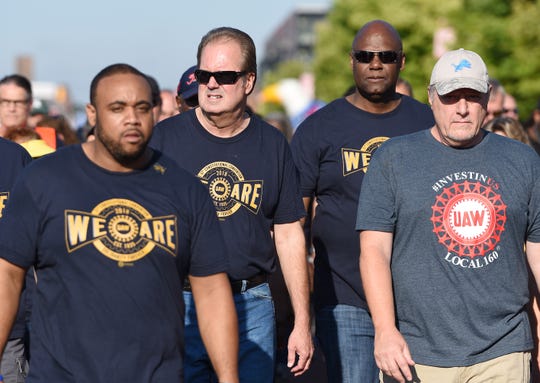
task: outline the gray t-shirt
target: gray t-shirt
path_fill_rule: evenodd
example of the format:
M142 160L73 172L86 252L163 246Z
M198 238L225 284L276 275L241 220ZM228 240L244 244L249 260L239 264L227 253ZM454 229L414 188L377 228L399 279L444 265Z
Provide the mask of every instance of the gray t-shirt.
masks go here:
M489 133L473 148L457 149L441 145L428 130L389 140L375 153L363 183L359 201L356 229L394 232L393 253L391 263L398 327L409 345L413 358L417 363L444 367L473 365L509 353L532 349L533 343L526 308L529 299L527 266L523 241L540 242L540 157L530 148L516 141Z

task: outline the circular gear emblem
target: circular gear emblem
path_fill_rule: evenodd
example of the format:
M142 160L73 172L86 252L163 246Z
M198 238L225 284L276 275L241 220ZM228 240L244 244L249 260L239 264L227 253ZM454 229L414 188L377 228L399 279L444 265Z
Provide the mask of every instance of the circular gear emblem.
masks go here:
M506 207L499 195L489 186L479 183L466 181L446 188L438 195L435 203L432 207L432 220L434 228L433 232L437 235L439 243L444 244L449 251L461 256L473 258L477 256L483 256L488 252L494 250L504 229L504 225L506 221Z
M209 188L210 194L213 200L221 202L225 201L229 198L231 191L231 185L230 181L223 177L216 177L209 183Z
M202 182L208 186L209 192L217 212L218 218L222 218L227 217L235 213L241 206L237 201L231 198L232 189L234 184L239 182L244 181L244 177L238 168L231 164L226 162L214 162L201 169L197 175Z
M483 196L475 195L458 195L448 202L448 206L444 213L445 216L443 220L450 236L453 240L467 244L474 244L486 241L493 232L494 214L494 210L492 205Z
M370 156L386 141L390 138L388 137L380 136L382 137L375 137L365 142L364 144L361 148L361 152L370 154ZM368 164L364 164L366 165L361 169L365 172L363 173L367 172L368 166Z
M92 211L93 215L105 218L102 230L105 234L97 239L93 243L99 252L107 257L121 263L132 262L141 259L150 252L154 248L155 244L146 238L139 235L141 222L152 218L149 212L140 205L130 200L118 199L111 199L98 204Z

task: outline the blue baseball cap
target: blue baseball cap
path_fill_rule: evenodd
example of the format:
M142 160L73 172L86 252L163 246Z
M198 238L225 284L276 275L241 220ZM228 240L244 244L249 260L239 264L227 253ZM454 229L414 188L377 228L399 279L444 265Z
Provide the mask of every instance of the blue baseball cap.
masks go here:
M181 96L183 99L187 99L198 94L198 83L195 77L194 73L198 66L194 65L185 71L182 75L179 81L177 89L177 95Z

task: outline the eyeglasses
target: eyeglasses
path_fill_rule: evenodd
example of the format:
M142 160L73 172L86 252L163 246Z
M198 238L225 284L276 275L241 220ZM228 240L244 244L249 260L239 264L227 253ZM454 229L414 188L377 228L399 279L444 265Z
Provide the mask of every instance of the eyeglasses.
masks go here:
M360 50L354 51L352 53L357 62L364 63L370 63L376 55L383 64L397 63L402 51L377 51L379 52L371 51Z
M13 104L16 108L21 108L29 104L29 100L28 99L20 100L16 100L0 99L0 107L8 107Z
M213 76L215 80L219 85L228 85L235 84L241 76L245 75L248 72L244 71L237 72L235 71L223 71L211 72L203 70L198 69L194 71L196 79L199 83L204 85L208 83Z
M518 114L519 112L519 110L517 108L511 109L503 108L502 114L503 112L503 114L513 112L511 113Z
M487 111L487 114L494 117L499 117L503 115L504 111L505 110L498 110L494 111Z

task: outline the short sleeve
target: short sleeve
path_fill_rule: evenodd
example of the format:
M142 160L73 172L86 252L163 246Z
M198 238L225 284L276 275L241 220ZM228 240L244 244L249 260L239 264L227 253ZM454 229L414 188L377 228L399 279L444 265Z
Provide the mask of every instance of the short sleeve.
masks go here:
M283 139L282 146L282 157L281 155L282 168L279 185L280 191L278 204L273 219L274 223L279 224L295 222L306 215L300 192L299 182L299 174L293 159L290 148L285 139Z
M227 271L229 266L228 261L228 256L220 225L215 210L208 193L198 180L194 180L190 188L191 198L191 210L190 239L191 237L190 250L191 254L189 268L189 273L195 276L204 276Z
M311 122L312 118L303 122L296 131L291 142L291 148L293 157L300 176L300 190L303 197L312 197L315 192L319 175L319 165L320 161L318 153L318 146L316 136L316 129Z
M369 168L364 178L359 198L357 213L356 230L370 230L388 232L393 232L397 216L395 202L395 194L393 186L395 183L392 176L391 159L390 152L383 146L377 150L371 160Z
M533 170L532 179L534 183L528 208L528 225L527 240L531 242L540 243L540 158L539 156L533 165Z
M34 264L37 239L39 228L39 223L41 214L30 192L27 187L25 177L21 177L15 185L12 191L2 218L0 221L0 256L9 262L24 268L27 268Z

